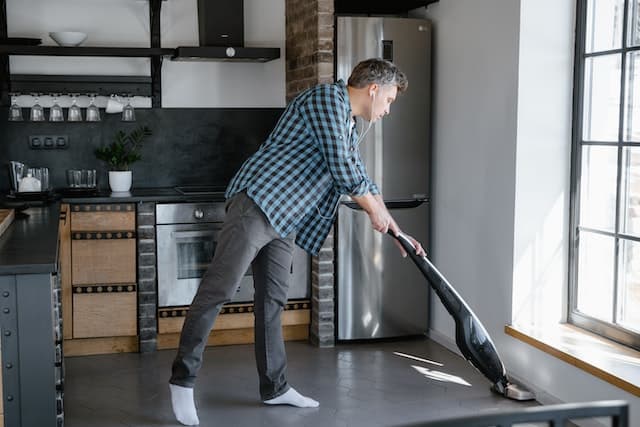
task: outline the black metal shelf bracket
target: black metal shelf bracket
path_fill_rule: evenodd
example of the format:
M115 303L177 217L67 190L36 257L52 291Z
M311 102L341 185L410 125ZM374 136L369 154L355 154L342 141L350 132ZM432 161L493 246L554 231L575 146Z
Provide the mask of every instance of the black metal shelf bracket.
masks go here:
M9 97L10 88L9 81L9 56L3 53L0 57L0 105L9 105L10 102ZM0 37L7 38L8 34L7 23L6 0L0 0Z
M162 108L162 87L161 82L163 57L160 55L155 55L151 57L151 86L152 108ZM161 13L162 0L149 0L150 24L151 33L150 48L161 48L161 35L160 31Z

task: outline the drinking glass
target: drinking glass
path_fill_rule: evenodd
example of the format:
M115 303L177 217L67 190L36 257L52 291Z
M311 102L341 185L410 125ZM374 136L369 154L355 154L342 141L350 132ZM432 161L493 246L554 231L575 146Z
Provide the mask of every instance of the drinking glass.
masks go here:
M87 106L86 121L91 122L97 122L101 120L100 115L99 109L95 104L95 98L97 94L93 93L89 94L90 98L90 102L88 108Z
M40 94L32 94L32 95L35 99L34 98L34 103L32 106L30 110L30 120L34 122L37 122L44 121L44 115L43 108L39 103L39 98Z
M9 121L23 121L22 109L17 103L17 98L19 94L20 93L10 93L11 99L11 104L9 112Z
M74 188L78 187L79 183L79 179L76 178L76 170L68 169L66 171L67 181L68 187L73 188Z
M64 121L63 111L61 107L58 103L57 98L60 95L55 93L53 95L52 93L53 100L53 104L51 108L50 107L49 121L54 122L59 122Z
M122 121L128 122L132 122L136 120L135 117L135 112L133 107L131 104L131 95L125 95L127 98L127 104L123 107L122 116Z
M72 104L69 108L68 115L68 121L71 122L79 122L83 120L82 117L81 109L80 108L77 104L77 98L78 94L73 93L75 94L71 94L72 100Z

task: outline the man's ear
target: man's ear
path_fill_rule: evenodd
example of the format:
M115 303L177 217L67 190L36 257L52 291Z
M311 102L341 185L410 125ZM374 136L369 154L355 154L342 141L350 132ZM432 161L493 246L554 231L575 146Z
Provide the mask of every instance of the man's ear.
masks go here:
M374 96L376 91L377 91L379 86L378 85L377 83L371 83L373 84L369 84L368 91L368 93L370 97Z

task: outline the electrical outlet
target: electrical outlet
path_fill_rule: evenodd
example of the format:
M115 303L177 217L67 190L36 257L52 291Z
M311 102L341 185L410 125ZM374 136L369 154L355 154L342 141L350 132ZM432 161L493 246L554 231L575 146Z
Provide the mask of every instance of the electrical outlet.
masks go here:
M32 149L64 149L68 148L69 142L69 137L66 135L33 135L29 137L29 147Z

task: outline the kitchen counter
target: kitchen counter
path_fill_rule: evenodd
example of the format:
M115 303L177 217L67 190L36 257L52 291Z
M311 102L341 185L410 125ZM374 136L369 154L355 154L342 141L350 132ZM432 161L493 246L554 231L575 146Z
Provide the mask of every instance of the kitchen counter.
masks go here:
M170 202L195 202L218 201L223 201L225 196L221 193L211 194L186 195L178 191L174 188L142 188L138 189L134 188L130 192L118 193L113 193L108 190L103 190L90 194L63 194L61 201L64 203L116 203L139 202L155 202L159 203Z
M57 253L58 247L57 243L59 216L59 203L55 203L42 207L32 207L20 212L16 212L14 221L0 237L0 275L51 273L57 271Z
M189 195L183 194L174 188L141 188L125 193L115 193L105 190L90 194L61 195L59 200L46 206L32 207L16 214L15 219L11 225L0 237L0 275L11 274L23 274L50 273L57 271L57 240L59 220L59 203L77 204L151 202L159 203L174 202L199 202L224 201L223 193Z

